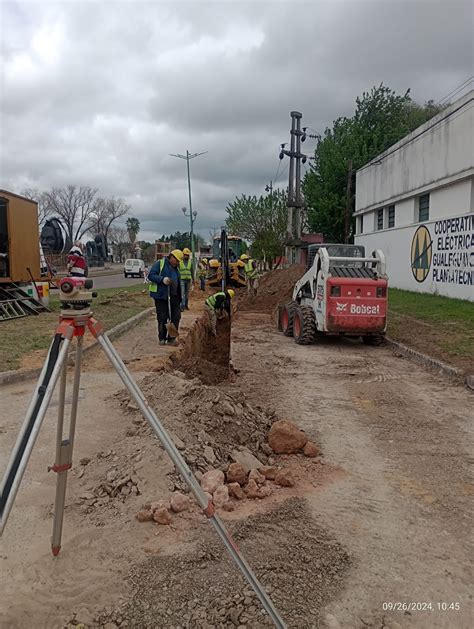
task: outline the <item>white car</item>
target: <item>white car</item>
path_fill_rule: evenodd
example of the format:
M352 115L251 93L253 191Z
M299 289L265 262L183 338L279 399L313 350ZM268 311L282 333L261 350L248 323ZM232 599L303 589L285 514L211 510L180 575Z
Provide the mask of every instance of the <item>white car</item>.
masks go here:
M143 260L139 259L126 259L124 267L124 274L125 278L137 276L135 277L144 277L145 264Z

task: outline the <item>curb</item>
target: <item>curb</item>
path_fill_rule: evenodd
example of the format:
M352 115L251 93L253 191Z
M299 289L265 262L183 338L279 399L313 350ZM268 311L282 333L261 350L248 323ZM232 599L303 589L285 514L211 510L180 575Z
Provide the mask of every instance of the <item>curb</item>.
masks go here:
M461 370L433 357L424 354L416 350L394 340L386 336L385 340L386 344L398 350L405 356L426 367L437 370L448 377L459 382L461 381L468 387L474 390L474 375L467 375Z
M106 332L108 338L113 339L118 337L148 317L153 312L155 312L155 308L151 307L137 314L125 321L115 326ZM0 386L20 382L31 379L38 378L41 372L42 368L38 368L22 371L8 371L0 374ZM95 339L94 342L83 348L83 355L86 354L96 347L98 343ZM71 352L68 357L68 365L74 365L74 352Z

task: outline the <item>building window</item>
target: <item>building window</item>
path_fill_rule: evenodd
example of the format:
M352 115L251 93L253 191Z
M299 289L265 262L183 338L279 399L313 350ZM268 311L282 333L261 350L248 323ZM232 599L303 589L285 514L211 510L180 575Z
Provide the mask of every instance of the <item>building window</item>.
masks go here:
M418 198L418 222L423 222L429 220L429 213L430 195L426 194L422 195Z
M395 205L391 205L387 207L388 223L388 228L393 228L395 225Z
M377 230L383 230L384 224L384 210L385 209L381 208L377 210Z
M360 216L359 217L359 227L358 231L360 235L361 234L363 233L364 225L364 216L362 215Z

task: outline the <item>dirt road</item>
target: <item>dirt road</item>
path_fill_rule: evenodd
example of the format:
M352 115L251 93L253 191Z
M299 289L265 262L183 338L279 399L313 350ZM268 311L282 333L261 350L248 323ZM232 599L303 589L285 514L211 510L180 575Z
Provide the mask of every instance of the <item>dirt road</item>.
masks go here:
M234 381L208 386L179 372L158 372L169 350L157 347L149 337L149 323L144 323L115 343L139 380L143 375L147 397L197 470L207 469L201 454L206 443L220 462L225 460L233 441L245 443L258 455L262 432L276 418L294 419L321 447L323 464L298 456L276 460L299 469L297 487L281 489L265 500L238 503L234 512L222 514L290 627L444 627L471 627L470 521L468 458L472 451L471 394L430 374L386 349L334 341L303 348L275 331L268 313L240 312L233 325L232 359L237 372ZM227 558L198 508L173 518L171 527L137 522L134 515L144 502L161 499L182 485L167 457L122 393L118 380L101 357L88 356L82 382L75 463L69 483L63 544L59 558L51 558L49 544L55 478L45 472L54 455L55 407L48 415L0 547L0 628L69 627L82 623L89 627L224 627L257 628L269 626L253 596ZM6 460L29 400L32 384L3 386L0 398L0 459ZM102 488L116 482L126 478L127 490L111 496ZM391 611L385 607L417 603L426 610Z

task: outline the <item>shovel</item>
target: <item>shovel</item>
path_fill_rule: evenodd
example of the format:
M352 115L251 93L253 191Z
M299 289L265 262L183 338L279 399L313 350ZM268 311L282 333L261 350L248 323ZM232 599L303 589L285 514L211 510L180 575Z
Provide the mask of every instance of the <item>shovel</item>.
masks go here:
M175 338L179 336L179 334L178 330L171 320L171 307L170 292L170 288L168 285L168 311L169 319L167 323L165 325L167 332L168 336L171 338Z

